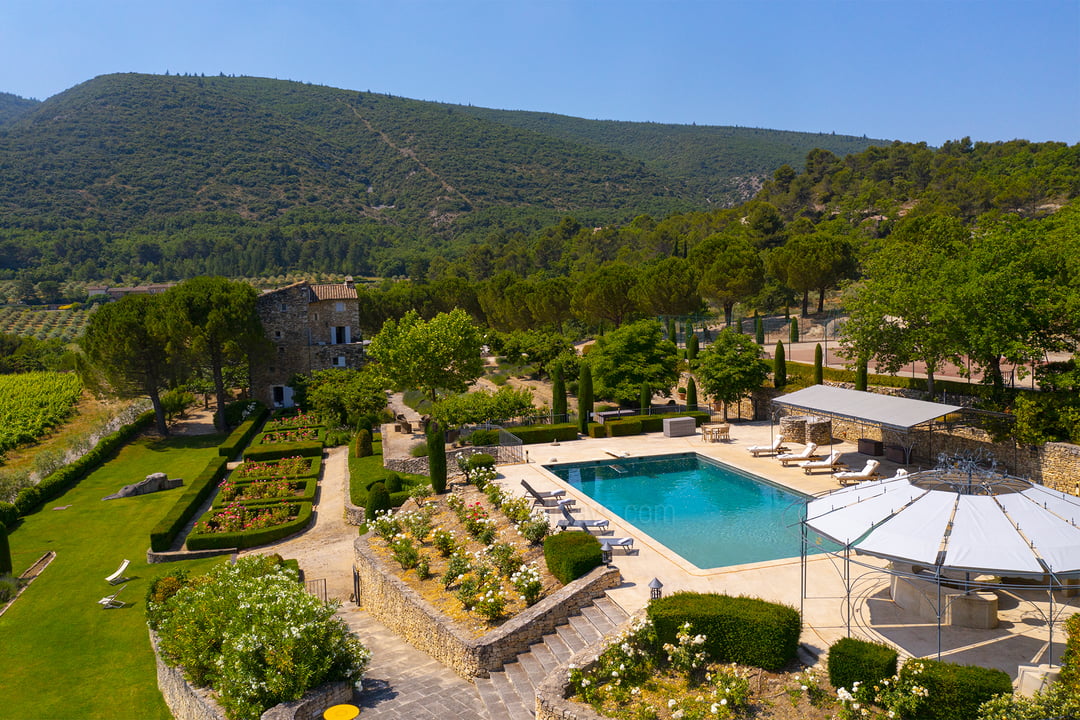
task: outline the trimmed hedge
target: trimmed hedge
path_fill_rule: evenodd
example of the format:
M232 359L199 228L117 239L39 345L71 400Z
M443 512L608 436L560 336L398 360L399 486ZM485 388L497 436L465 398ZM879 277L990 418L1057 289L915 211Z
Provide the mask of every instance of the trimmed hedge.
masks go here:
M607 430L604 424L596 423L588 423L588 435L592 438L603 438L607 437Z
M289 478L290 484L296 489L302 490L300 495L281 498L269 498L243 501L243 505L252 506L264 504L273 504L281 502L314 502L318 487L318 477L305 477L303 478ZM212 508L221 508L227 503L221 499L219 492L212 503ZM245 486L266 481L253 480L236 481L237 486Z
M15 505L11 503L0 501L0 523L1 523L10 528L19 520L19 514Z
M586 574L602 563L601 546L600 541L588 532L578 532L574 531L548 535L544 541L544 555L548 569L555 578L565 585Z
M323 444L317 440L308 442L273 444L262 446L252 444L243 453L243 461L262 461L277 460L294 456L308 457L321 456L323 451Z
M311 521L313 507L311 502L291 503L284 504L299 505L298 516L293 520L276 526L251 530L225 533L190 534L185 542L190 551L213 549L243 549L267 544L284 538L303 530Z
M102 438L95 447L76 460L64 466L42 479L37 485L23 489L17 494L14 505L19 516L24 516L34 511L42 504L61 496L102 464L114 456L121 446L154 422L154 414L152 410L141 414L131 423L124 425L116 431Z
M902 677L913 673L914 667L921 664L923 670L917 674L917 683L928 690L927 701L920 704L917 715L920 720L969 720L978 716L979 705L998 694L1012 692L1012 682L1008 674L1000 670L975 666L954 664L942 661L908 659L901 671Z
M550 424L514 427L508 431L520 439L523 444L533 444L568 441L578 439L578 427L576 423L563 423L559 424Z
M249 444L253 447L270 447L289 444L293 445L298 444L304 444L316 441L321 444L325 444L327 429L325 426L303 426L305 427L290 428L279 430L264 431L254 436ZM269 435L293 432L298 430L315 430L316 440L312 441L305 440L292 443L264 443L264 439Z
M397 474L403 482L403 490L390 493L390 502L392 507L399 507L408 500L411 489L417 485L429 484L428 476L405 473L396 473L385 468L382 463L381 443L377 442L373 446L373 455L361 458L351 457L349 461L350 483L350 499L353 504L362 507L367 507L369 489L377 483L385 483L391 474Z
M207 466L189 485L173 506L150 533L151 550L155 552L164 552L170 549L178 534L191 519L201 506L215 490L227 471L228 457L220 456L211 459Z
M384 482L376 482L369 490L367 503L365 507L365 519L369 521L376 519L378 513L387 511L392 508L390 494Z
M686 592L678 592L648 603L647 613L655 626L659 643L677 643L677 632L688 622L693 634L705 635L704 650L711 661L742 664L777 672L795 659L801 630L801 619L798 611L789 606L767 602L756 598Z
M370 456L373 452L373 448L372 435L370 431L366 429L360 429L354 436L352 446L352 456L358 458Z
M232 458L237 456L251 441L261 427L268 413L267 409L260 403L256 410L230 434L226 441L219 446L219 455Z
M829 679L833 687L852 689L855 682L863 684L873 684L896 674L898 654L896 650L883 644L847 637L839 640L830 647L827 660Z
M622 437L640 434L642 431L642 422L638 417L608 421L604 424L607 429L608 437Z

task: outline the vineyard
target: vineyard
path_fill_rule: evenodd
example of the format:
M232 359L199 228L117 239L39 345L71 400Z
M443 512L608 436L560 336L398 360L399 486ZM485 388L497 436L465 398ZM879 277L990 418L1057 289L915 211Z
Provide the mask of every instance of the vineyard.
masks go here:
M66 419L71 412L81 393L81 384L78 376L72 373L35 372L0 376L0 397L5 399L0 405L0 453L19 445L36 439Z
M23 307L0 307L0 334L10 334L35 338L39 340L58 339L65 342L74 341L80 336L92 310L86 309L42 310L34 310Z

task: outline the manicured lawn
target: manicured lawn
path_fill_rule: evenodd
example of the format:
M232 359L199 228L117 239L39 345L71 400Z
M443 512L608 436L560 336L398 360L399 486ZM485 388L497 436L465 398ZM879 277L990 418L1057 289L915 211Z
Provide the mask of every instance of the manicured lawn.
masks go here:
M216 453L221 436L201 436L163 440L144 439L134 442L72 490L22 521L9 536L15 572L20 574L48 550L56 551L56 559L0 619L0 716L7 718L171 718L156 686L156 672L145 623L145 595L151 579L176 566L146 564L150 530L175 501L181 489L104 502L101 498L153 472L166 472L171 477L193 479ZM126 557L131 561L120 598L128 603L123 609L105 610L96 601L119 588L104 581ZM183 563L192 573L203 572L220 558Z

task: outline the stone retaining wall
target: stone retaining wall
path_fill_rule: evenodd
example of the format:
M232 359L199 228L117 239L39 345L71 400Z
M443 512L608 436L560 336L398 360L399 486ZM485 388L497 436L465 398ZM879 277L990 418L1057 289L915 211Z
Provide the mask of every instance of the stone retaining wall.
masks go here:
M606 716L596 713L590 706L568 699L569 691L569 666L573 665L587 671L594 666L599 656L611 641L612 637L630 628L634 622L645 617L645 609L642 609L620 624L612 633L577 652L567 662L560 665L548 674L544 680L536 687L535 702L536 720L605 720Z
M157 635L151 629L149 633L157 667L158 687L175 720L225 720L227 716L224 710L216 700L210 690L193 686L184 678L180 669L166 665L158 654ZM268 709L260 716L260 720L318 720L326 709L334 705L351 702L354 690L350 682L340 681L325 684L308 692L299 700L283 703Z
M369 533L355 540L355 567L360 579L360 596L357 603L411 644L445 665L467 680L488 676L489 672L500 669L576 612L609 589L621 585L621 574L617 568L601 566L566 586L479 638L473 636L444 615L395 575L393 568L374 553L369 546Z

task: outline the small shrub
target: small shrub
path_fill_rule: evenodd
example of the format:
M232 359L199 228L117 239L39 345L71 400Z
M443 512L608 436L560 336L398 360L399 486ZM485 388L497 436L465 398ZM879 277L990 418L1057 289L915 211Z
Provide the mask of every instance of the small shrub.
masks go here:
M487 453L476 453L469 457L468 462L470 470L485 469L493 469L496 463L495 458L491 455Z
M13 567L12 559L6 526L0 522L0 576L8 575L12 573Z
M0 574L0 605L4 604L14 598L18 591L18 580L10 575Z
M542 588L542 583L539 572L534 562L527 566L522 564L510 577L510 581L522 596L523 601L529 606L533 605L539 598Z
M919 705L917 716L920 720L968 720L977 716L980 705L998 694L1012 692L1012 684L1009 675L1000 670L975 666L960 665L941 661L911 659L904 663L900 676L902 682L923 687L927 690L926 701Z
M421 555L416 565L416 570L417 578L422 581L426 580L431 577L430 564L426 555Z
M459 582L459 578L463 577L470 571L471 567L467 556L460 551L455 551L450 557L445 571L441 579L443 586L447 588L454 584Z
M391 471L387 473L384 482L385 486L388 493L394 493L401 492L403 488L402 478L398 473Z
M537 512L532 514L518 525L518 531L530 544L535 545L541 543L550 532L550 525L545 513Z
M565 532L548 536L544 541L544 556L549 571L558 580L565 585L586 574L602 563L601 545L597 538L586 532Z
M852 688L855 682L866 684L872 684L896 674L897 668L897 651L885 645L848 637L840 639L830 647L828 655L828 671L830 683L836 688Z
M513 545L506 543L495 543L486 549L486 553L497 570L505 577L510 577L521 565L521 558L517 553Z
M14 504L7 502L0 501L0 522L9 527L13 526L18 521L19 515L18 510Z
M389 493L386 487L382 482L377 482L371 489L368 494L367 504L365 507L365 519L371 521L375 519L378 513L388 511L392 509L392 505Z
M419 553L415 545L408 536L401 534L394 538L390 543L390 548L395 561L398 562L403 570L411 569L417 565L420 559Z
M469 445L477 446L491 446L499 444L499 429L479 429L473 431L468 438Z
M511 430L512 434L520 439L523 444L535 444L576 440L578 436L578 426L575 422L546 425L537 425L517 427Z
M359 429L354 437L353 444L353 455L358 458L372 455L373 451L371 432L367 429Z
M426 443L421 443L411 447L409 451L411 457L417 458L422 457L427 457L430 452Z
M454 532L442 529L436 529L434 533L432 542L434 547L436 548L442 557L450 557L457 548L457 544Z

